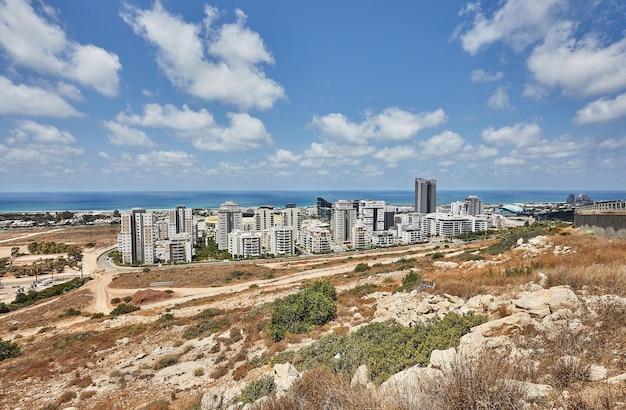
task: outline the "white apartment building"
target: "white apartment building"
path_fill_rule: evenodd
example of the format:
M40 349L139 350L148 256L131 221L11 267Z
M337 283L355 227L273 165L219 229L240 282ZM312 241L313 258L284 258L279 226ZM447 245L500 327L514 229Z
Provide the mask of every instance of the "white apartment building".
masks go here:
M295 245L293 228L289 226L275 226L270 229L270 245L269 249L271 254L276 255L291 255L295 254Z
M352 243L351 233L352 235L352 228L356 223L356 219L357 213L351 201L341 200L333 204L331 216L331 232L333 241L338 244Z
M216 240L219 250L227 250L229 247L229 242L228 235L231 231L242 229L242 211L238 204L228 201L221 205L217 212L218 214L218 218L216 230Z
M232 256L245 258L252 257L259 257L262 253L262 248L261 244L262 236L261 232L253 231L243 231L236 229L228 233L228 251Z
M282 226L289 226L293 228L294 234L294 238L296 234L301 228L302 224L302 210L296 206L292 208L287 208L280 210L282 218Z
M275 212L272 206L264 206L254 209L255 226L257 231L266 231L275 225L274 222L274 216Z
M331 239L332 237L329 228L329 224L320 222L319 220L306 220L302 222L302 227L299 232L298 243L307 251L311 253L327 253L331 251Z
M399 236L402 243L408 244L412 244L424 242L424 238L422 234L422 230L420 224L411 224L407 225L402 225L399 230Z
M154 225L155 220L152 212L146 212L145 209L136 208L130 211L121 213L121 229L118 235L118 250L122 255L122 262L126 264L131 264L138 260L144 264L151 264L155 263L155 255L154 248L156 237Z
M483 204L482 200L478 197L473 195L465 198L465 202L466 206L467 214L472 216L483 215Z
M372 238L371 233L366 227L363 223L358 223L352 227L351 240L351 244L354 249L366 249L371 247Z
M377 231L372 233L371 241L374 246L381 247L389 247L394 245L396 237L392 231Z
M168 237L171 238L178 234L186 233L191 241L192 245L196 243L198 234L198 227L197 223L193 218L192 209L184 206L177 206L176 208L168 211Z

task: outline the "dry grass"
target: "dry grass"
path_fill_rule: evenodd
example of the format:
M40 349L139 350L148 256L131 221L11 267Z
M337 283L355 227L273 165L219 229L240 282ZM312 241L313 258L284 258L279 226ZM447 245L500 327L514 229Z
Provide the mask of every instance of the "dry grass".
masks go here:
M292 387L287 395L279 399L273 398L262 404L253 406L253 410L290 410L295 409L304 410L333 409L352 410L375 409L381 408L374 392L362 386L350 387L350 381L325 368L318 368L305 373Z

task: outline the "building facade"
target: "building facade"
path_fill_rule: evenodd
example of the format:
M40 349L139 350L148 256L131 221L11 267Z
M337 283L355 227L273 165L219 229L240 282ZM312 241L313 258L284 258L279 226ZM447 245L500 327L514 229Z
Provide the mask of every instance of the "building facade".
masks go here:
M436 186L437 184L435 179L429 179L415 178L415 212L424 213L432 213L436 212L437 201L436 192Z
M356 223L356 219L357 213L352 201L341 200L333 204L331 219L331 230L333 241L338 244L344 244L352 242L352 228Z
M217 212L218 214L218 218L216 230L216 241L219 250L228 250L229 244L228 234L232 231L242 229L242 211L238 204L228 201L221 205Z

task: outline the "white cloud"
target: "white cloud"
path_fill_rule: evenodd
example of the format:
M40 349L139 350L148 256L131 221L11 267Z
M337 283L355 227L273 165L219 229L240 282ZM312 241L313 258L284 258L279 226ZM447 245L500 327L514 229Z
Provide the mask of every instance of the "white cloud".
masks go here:
M502 41L518 52L537 41L541 40L549 30L557 18L557 13L567 4L567 0L508 0L501 8L494 12L492 17L488 18L480 11L480 7L465 8L465 13L475 12L475 17L471 28L460 36L463 48L468 53L475 54L485 47L497 41Z
M495 73L489 73L482 69L472 70L471 77L471 82L490 82L497 81L503 78L504 75L503 72L499 71Z
M301 166L310 168L331 167L336 168L341 167L359 165L362 157L371 154L376 150L372 147L363 145L356 146L347 144L338 144L334 142L325 142L321 143L313 143L303 153L304 158L300 163Z
M0 156L4 164L13 164L24 167L30 173L42 173L46 167L53 167L56 171L59 166L67 167L67 163L72 161L76 157L83 154L83 150L75 145L76 139L68 132L60 130L52 126L37 123L33 121L20 121L18 126L10 131L10 135L0 147Z
M289 166L300 161L301 157L288 150L282 149L277 149L274 155L268 157L271 164L276 167L282 167Z
M458 134L452 131L445 131L432 137L421 144L423 148L422 155L428 157L438 157L451 155L459 151L465 143L465 140Z
M14 114L34 116L44 116L60 118L77 117L82 115L65 100L56 94L38 87L31 87L21 84L17 85L7 78L0 75L0 94L3 96L0 99L0 114Z
M122 69L117 55L91 44L83 45L68 39L61 26L53 23L37 13L29 1L19 0L7 0L0 3L0 45L5 51L7 56L15 63L33 70L41 74L50 74L77 82L84 86L91 87L103 95L112 96L116 95L119 83L118 72ZM44 5L43 13L50 15L51 8Z
M413 147L409 146L397 146L390 148L385 148L376 152L372 156L375 158L386 162L389 167L397 167L398 163L406 160L417 159L418 155L415 151Z
M110 142L115 145L149 147L153 147L155 145L149 137L143 131L126 126L113 121L103 121L101 125L112 133L107 136Z
M212 114L205 109L193 111L186 105L179 109L172 105L148 104L144 106L143 114L121 113L116 116L117 122L130 125L157 128L168 128L176 131L179 138L189 139L195 148L207 151L230 151L255 149L272 143L271 135L267 132L264 125L260 120L245 113L227 113L230 123L228 127L219 126L215 121Z
M626 148L626 137L625 137L618 139L614 139L612 138L602 141L599 145L600 148L609 150L613 150L617 149Z
M502 157L500 158L499 158L494 161L494 165L502 167L515 167L523 165L527 162L526 161L520 158L506 157Z
M212 7L205 7L206 18L203 25L184 22L181 17L169 14L157 0L152 10L143 10L128 6L121 16L137 35L141 36L156 46L158 50L157 64L175 86L194 96L207 100L215 100L235 104L242 108L270 109L277 100L285 98L284 87L267 77L259 66L262 63L273 63L273 57L266 49L263 41L258 34L245 27L246 17L241 11L237 11L237 22L212 28L217 13Z
M504 87L499 87L493 95L488 99L487 104L490 108L497 110L512 110L513 108L510 103L508 95Z
M518 123L510 127L504 127L497 129L490 127L486 129L482 132L482 137L487 143L499 146L514 145L518 147L526 146L538 142L541 134L541 129L537 124Z
M142 179L152 177L154 173L171 176L188 174L194 171L197 166L197 161L195 157L188 153L180 151L155 151L134 155L134 156L127 153L122 153L118 159L105 152L101 152L98 154L106 163L101 171L106 174L114 174L131 175L136 178Z
M511 152L511 155L528 159L546 158L555 159L569 158L577 155L581 153L582 148L586 145L586 141L581 141L573 139L567 136L562 136L553 140L543 140L532 145L520 146Z
M421 129L435 127L444 123L447 119L444 111L440 109L430 112L416 114L394 107L390 107L377 114L367 113L364 121L360 123L351 122L343 114L333 113L321 117L315 116L309 125L319 130L323 139L335 141L341 143L358 144L362 145L367 144L368 140L374 140L378 141L389 140L396 141L409 139L416 135Z
M587 104L587 105L577 112L574 118L574 122L581 125L595 123L606 122L614 120L626 115L626 93L623 93L614 99L602 98Z
M535 48L528 59L528 66L536 81L546 86L553 87L559 87L565 95L576 96L586 96L616 92L626 87L626 38L605 47L595 35L588 35L580 40L574 40L573 35L574 24L568 22L557 25L543 43Z

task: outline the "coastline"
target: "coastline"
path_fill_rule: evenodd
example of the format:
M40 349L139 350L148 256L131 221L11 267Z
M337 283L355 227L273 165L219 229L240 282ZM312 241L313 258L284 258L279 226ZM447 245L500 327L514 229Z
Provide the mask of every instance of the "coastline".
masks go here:
M215 209L227 201L232 201L245 208L268 205L280 208L291 202L300 207L314 206L318 196L334 203L340 199L355 200L369 199L382 200L391 205L413 205L415 192L407 190L376 190L312 191L148 191L136 192L122 191L110 192L106 191L90 192L8 192L0 193L0 213L26 213L70 211L75 212L110 212L116 210L129 210L136 207L148 209L168 209L180 205L201 209ZM465 197L472 195L479 196L485 205L510 204L538 204L565 203L569 194L579 195L581 193L561 190L505 190L437 190L437 204L448 204L455 201L463 201ZM626 191L591 190L583 192L590 196L593 201L626 200Z

